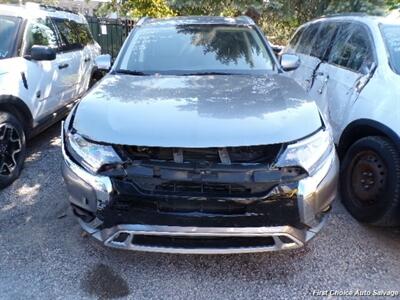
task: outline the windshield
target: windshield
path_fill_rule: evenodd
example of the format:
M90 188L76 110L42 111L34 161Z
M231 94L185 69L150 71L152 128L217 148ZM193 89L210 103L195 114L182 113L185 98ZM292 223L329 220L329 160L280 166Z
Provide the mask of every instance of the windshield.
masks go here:
M398 74L400 74L400 25L382 25L381 28L382 32L388 51L390 64L393 70Z
M273 63L268 51L256 30L246 27L198 25L179 25L177 26L150 26L137 29L131 37L124 48L121 59L116 71L126 71L149 74L153 73L168 74L205 74L212 73L243 74L264 73L273 69Z
M0 59L3 59L11 57L15 48L15 42L17 39L17 35L20 22L19 18L7 16L0 16Z

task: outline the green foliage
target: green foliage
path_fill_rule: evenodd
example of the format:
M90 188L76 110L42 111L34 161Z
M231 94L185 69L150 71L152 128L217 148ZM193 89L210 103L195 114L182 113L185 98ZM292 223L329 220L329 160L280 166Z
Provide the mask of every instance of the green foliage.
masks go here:
M159 18L164 17L174 16L175 13L166 2L165 0L128 0L122 1L112 0L112 1L101 6L97 12L97 15L104 16L111 12L117 12L121 16L133 18L138 18L146 16L151 17Z
M386 0L386 3L389 9L393 9L400 8L400 0Z
M252 7L256 7L258 10L264 6L264 0L223 0L219 1L213 0L170 0L169 3L172 8L180 15L206 15L229 16L236 16L242 14L247 8Z
M129 0L123 2L122 7L123 12L128 16L135 18L146 16L159 18L162 17L174 16L175 12L170 8L164 0Z
M119 16L125 16L137 18L142 16L163 17L177 15L203 15L236 16L241 15L245 13L253 18L258 23L269 38L274 43L281 44L285 44L298 26L305 22L322 15L346 12L364 12L372 14L383 14L387 7L395 7L400 4L400 0L310 0L306 1L300 0L191 0L129 0L121 1L113 0L99 10L100 14L105 14L110 11L118 12Z
M319 16L338 13L355 12L363 12L371 14L384 14L386 7L385 0L311 0L307 1L297 0L270 0L267 5L262 14L263 18L260 24L266 34L272 42L279 44L286 44L288 40L298 26ZM393 1L400 1L400 0L390 0Z
M384 14L386 6L385 0L371 0L367 1L363 0L347 0L349 1L332 0L327 10L328 13L354 12L362 12L376 15L380 15Z

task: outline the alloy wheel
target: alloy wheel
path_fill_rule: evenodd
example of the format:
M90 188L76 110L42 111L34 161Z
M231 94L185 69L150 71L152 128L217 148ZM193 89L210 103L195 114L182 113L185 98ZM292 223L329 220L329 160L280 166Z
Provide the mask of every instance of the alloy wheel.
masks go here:
M6 123L2 123L4 124L0 124L0 175L7 176L11 175L18 165L17 160L18 162L18 156L22 149L22 143L20 135L16 128L10 124Z

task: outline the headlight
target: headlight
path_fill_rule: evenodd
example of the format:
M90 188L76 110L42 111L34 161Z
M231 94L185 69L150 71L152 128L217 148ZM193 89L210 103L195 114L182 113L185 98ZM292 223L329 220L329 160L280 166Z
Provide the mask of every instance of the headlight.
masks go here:
M333 141L330 133L327 129L322 129L312 136L302 140L296 143L288 145L286 149L283 154L279 158L277 164L278 167L296 166L300 166L304 168L310 175L317 171L320 165L332 150L334 146L333 145Z
M85 168L91 170L92 172L96 172L104 165L109 164L122 163L121 159L111 146L98 144L96 143L90 142L77 133L68 132L65 136L66 143L67 149L70 155Z

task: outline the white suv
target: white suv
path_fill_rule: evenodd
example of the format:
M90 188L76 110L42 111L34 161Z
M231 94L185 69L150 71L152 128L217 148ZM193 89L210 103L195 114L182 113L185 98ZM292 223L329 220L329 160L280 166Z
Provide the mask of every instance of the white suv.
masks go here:
M330 123L341 160L341 183L342 201L354 217L363 222L379 225L392 225L399 224L400 218L400 42L400 20L352 14L354 15L326 17L307 23L299 28L283 53L296 53L301 59L300 67L288 74L299 82L309 93L310 97L317 101L320 109Z
M35 4L27 4L23 6L0 5L0 178L0 188L7 186L19 176L24 160L26 139L36 134L66 115L73 102L87 90L94 70L94 60L100 53L100 46L93 40L86 19L81 15L51 7Z

